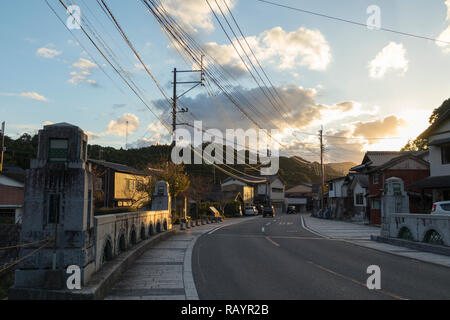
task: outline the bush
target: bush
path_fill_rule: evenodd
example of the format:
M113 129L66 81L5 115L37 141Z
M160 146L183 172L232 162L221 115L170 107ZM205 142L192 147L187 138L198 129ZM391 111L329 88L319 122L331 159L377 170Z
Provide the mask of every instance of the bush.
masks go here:
M240 216L240 211L239 209L241 205L240 202L236 201L231 201L226 204L224 209L224 213L226 217L231 217Z

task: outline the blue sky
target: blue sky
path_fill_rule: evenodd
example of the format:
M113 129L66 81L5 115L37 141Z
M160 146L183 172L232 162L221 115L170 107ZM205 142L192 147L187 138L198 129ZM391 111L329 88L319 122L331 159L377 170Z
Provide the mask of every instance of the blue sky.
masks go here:
M316 133L322 123L328 135L346 136L350 139L329 139L327 161L359 161L363 150L397 149L426 128L428 117L449 95L450 46L440 46L433 42L364 28L265 4L255 0L227 0L244 33L253 41L255 50L272 81L286 97L292 111L292 122L299 131ZM91 133L90 143L123 147L125 143L123 119L129 120L129 143L135 146L168 141L167 132L154 116L143 106L89 43L80 30L72 30L90 54L87 54L42 0L1 1L0 8L0 37L3 45L0 51L0 104L1 120L7 122L7 134L15 138L23 132L34 132L46 122L70 122ZM316 1L285 0L274 2L364 23L368 19L367 6L376 5L380 8L382 27L425 36L450 40L450 31L445 0L398 0L374 1L350 0L344 1L322 0ZM107 2L145 62L169 95L172 91L170 84L173 68L184 69L190 68L172 47L159 26L139 0L124 1L112 0ZM170 12L204 45L224 63L238 71L242 67L223 32L213 18L204 0L164 0ZM137 61L94 0L74 1L108 43L135 78L150 100L156 101L163 98L151 79L136 65ZM207 126L225 129L229 122L247 129L252 123L244 121L238 111L224 101L218 108L203 88L197 88L186 96L184 102ZM279 137L289 146L285 150L313 160L318 141L314 136L300 135L294 141L291 134L282 132ZM251 94L256 85L245 72L236 72L245 93ZM49 1L65 21L67 15L56 0ZM114 83L105 75L97 63L113 78ZM390 138L383 140L366 140L373 137ZM288 126L277 119L280 129ZM370 71L370 62L379 69ZM169 114L163 113L162 118L169 118Z

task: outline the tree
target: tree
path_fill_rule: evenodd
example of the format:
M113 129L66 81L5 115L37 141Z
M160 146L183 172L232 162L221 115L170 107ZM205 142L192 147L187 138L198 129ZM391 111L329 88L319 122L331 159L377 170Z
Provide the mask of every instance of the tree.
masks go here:
M428 139L426 138L417 138L414 140L408 140L408 143L400 150L403 151L416 151L427 150L428 148ZM450 98L449 98L442 103L440 107L434 109L429 119L429 122L431 126L435 121L436 121L448 110L450 110Z
M211 179L201 176L195 175L190 177L190 186L184 193L187 197L196 201L197 202L196 207L196 219L200 218L198 212L199 206L199 202L204 199L207 194L212 190L212 183Z
M148 178L143 182L138 180L136 188L138 191L147 193L150 199L152 197L157 180L158 181L162 180L168 182L169 186L168 192L172 199L174 199L180 193L185 191L189 188L190 182L188 175L185 173L185 169L183 165L176 165L171 162L166 162L166 164L149 164L144 171ZM174 205L175 201L172 201L172 206Z

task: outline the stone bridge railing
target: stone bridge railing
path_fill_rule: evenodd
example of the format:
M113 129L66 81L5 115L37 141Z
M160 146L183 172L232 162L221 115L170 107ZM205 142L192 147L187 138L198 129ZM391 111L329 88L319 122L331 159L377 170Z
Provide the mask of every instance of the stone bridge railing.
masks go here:
M411 214L407 213L408 214L388 214L388 236L392 238L399 238L413 241L450 246L450 215Z
M169 210L163 211L152 211L134 212L118 214L114 214L95 217L95 271L100 270L104 262L109 261L135 244L142 241L155 234L172 229L172 225Z

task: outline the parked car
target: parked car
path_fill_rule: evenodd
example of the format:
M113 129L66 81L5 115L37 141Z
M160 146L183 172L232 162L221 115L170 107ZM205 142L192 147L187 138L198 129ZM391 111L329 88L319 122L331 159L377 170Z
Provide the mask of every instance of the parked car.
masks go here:
M450 201L440 201L442 202L437 202L433 204L431 214L450 214Z
M287 210L287 214L296 214L296 211L295 206L288 206Z
M258 212L255 206L248 206L250 207L245 207L245 215L248 216L255 216L259 213Z
M269 216L274 217L275 217L275 210L274 206L266 205L265 207L264 205L263 217Z

